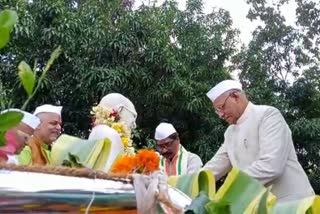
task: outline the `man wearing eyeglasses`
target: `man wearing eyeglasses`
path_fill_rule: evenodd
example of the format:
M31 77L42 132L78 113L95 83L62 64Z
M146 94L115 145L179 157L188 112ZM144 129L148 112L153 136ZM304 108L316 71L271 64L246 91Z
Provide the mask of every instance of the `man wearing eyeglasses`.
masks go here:
M18 162L15 157L16 154L19 154L26 145L28 141L31 137L33 135L34 131L38 126L40 123L40 119L35 116L27 112L23 111L19 109L7 109L9 110L2 111L1 114L3 114L7 112L19 112L23 114L23 117L19 125L10 129L6 132L5 138L5 142L6 144L4 146L0 147L0 162L4 162L18 164Z
M161 154L160 165L161 163L161 168L168 176L177 175L181 175L193 173L201 169L203 164L199 156L186 150L180 143L180 139L178 134L172 124L163 122L158 125L155 132L155 138L157 141L156 146L156 150Z
M224 142L215 155L203 168L212 170L217 180L228 173L232 167L237 167L266 186L272 186L271 191L277 198L279 202L300 199L315 194L310 184L307 176L302 167L298 161L292 139L291 131L285 120L279 110L273 107L264 105L255 105L248 100L239 82L232 80L226 80L219 83L206 94L212 102L214 108L219 117L224 120L230 125L224 135L225 137Z

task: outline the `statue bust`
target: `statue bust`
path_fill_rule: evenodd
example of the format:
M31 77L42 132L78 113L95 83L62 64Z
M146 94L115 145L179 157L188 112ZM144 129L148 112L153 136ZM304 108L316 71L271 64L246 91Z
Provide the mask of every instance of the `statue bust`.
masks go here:
M118 112L120 117L120 121L123 121L126 125L130 131L135 128L136 128L136 123L137 113L135 107L131 101L129 99L122 95L118 93L110 93L102 98L99 104L99 105L111 108Z
M122 95L118 93L110 93L102 98L98 106L93 108L93 114L95 118L94 126L89 136L88 140L99 140L107 138L111 141L110 153L104 169L105 171L109 170L114 161L120 153L125 153L129 154L134 152L131 141L131 134L132 130L136 127L136 123L137 113L133 104L129 99Z

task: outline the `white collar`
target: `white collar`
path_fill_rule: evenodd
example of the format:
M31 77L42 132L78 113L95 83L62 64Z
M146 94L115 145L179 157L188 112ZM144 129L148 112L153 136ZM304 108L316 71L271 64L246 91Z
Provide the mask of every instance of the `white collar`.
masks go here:
M240 117L237 121L235 125L238 125L242 123L248 118L249 114L252 109L254 105L254 103L253 105L250 101L247 105L247 106L244 111Z

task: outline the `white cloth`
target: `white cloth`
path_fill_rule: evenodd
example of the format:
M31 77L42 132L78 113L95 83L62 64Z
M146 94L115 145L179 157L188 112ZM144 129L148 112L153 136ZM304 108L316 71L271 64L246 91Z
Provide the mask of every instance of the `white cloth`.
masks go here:
M224 93L230 90L235 89L242 90L242 86L240 82L233 80L225 80L219 83L215 86L207 93L207 97L213 102L214 102L216 98L217 98Z
M139 214L156 214L157 212L156 206L157 204L157 195L159 192L159 180L157 177L156 173L153 174L149 176L148 176L141 174L134 174L133 177L133 183L134 185L137 204L137 209Z
M154 214L158 213L157 210L157 205L160 201L160 205L165 213L172 214L170 213L178 214L183 213L183 208L191 203L191 199L183 193L176 189L171 187L167 183L167 176L161 172L157 171L150 175L136 174L133 175L133 181L135 192L136 197L138 214ZM164 199L177 209L173 212L169 207L162 203L164 201L159 200L160 198Z
M40 122L39 118L25 111L23 111L19 109L12 108L10 109L6 109L8 110L1 111L1 114L11 111L12 112L19 112L23 114L23 118L22 118L21 122L29 126L33 129L35 129L39 126Z
M110 152L106 163L104 169L107 173L111 167L114 161L120 153L124 151L124 147L119 133L114 129L106 125L96 125L92 130L89 136L88 140L99 140L103 139L108 138L111 142Z
M187 173L185 174L191 174L196 172L200 170L203 165L203 163L200 157L196 154L192 153L188 151L189 155L188 156Z
M12 164L19 165L19 162L16 156L14 155L8 155L8 158L7 163Z
M155 140L162 140L177 132L172 124L168 123L163 123L165 122L161 123L156 127L155 134Z
M42 105L36 108L33 114L36 115L40 113L53 113L57 114L61 116L61 112L63 107L61 106L56 106L48 104L43 104L45 105Z
M272 185L271 192L276 195L279 202L300 199L315 194L302 167L298 161L295 151L290 130L280 111L273 107L268 106L256 105L249 103L244 112L235 125L230 125L225 133L225 141L215 155L203 168L212 170L217 180L226 174L234 166L245 172L252 177L258 180L266 186Z

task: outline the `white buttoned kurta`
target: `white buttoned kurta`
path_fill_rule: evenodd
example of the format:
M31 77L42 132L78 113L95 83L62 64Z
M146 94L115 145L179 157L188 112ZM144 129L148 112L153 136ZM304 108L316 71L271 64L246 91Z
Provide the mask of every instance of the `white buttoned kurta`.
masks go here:
M203 168L212 170L217 180L229 172L233 166L238 168L259 181L266 186L272 185L271 192L277 197L277 201L285 201L299 199L309 196L315 195L307 176L299 162L296 155L292 139L291 131L279 110L271 106L257 105L249 103L244 112L235 125L229 126L225 133L225 141L215 155Z

